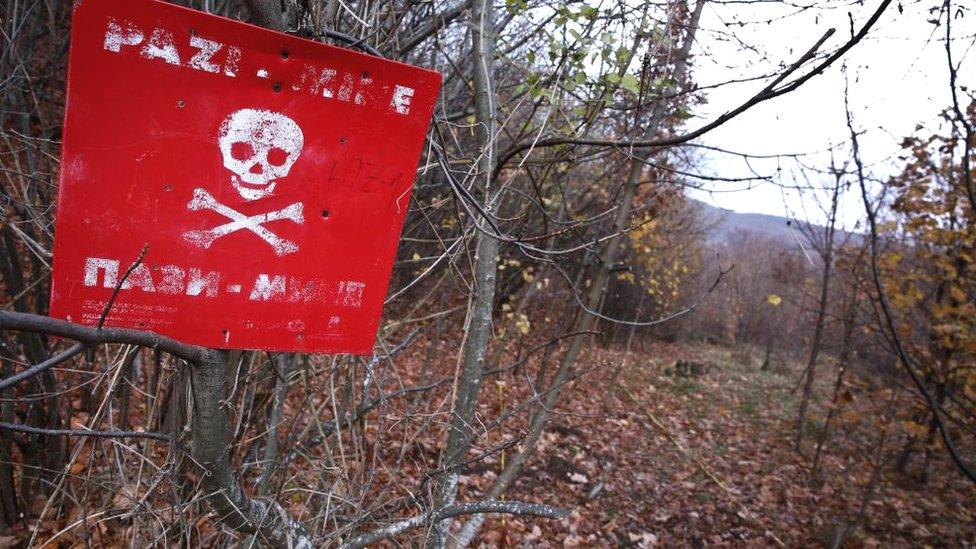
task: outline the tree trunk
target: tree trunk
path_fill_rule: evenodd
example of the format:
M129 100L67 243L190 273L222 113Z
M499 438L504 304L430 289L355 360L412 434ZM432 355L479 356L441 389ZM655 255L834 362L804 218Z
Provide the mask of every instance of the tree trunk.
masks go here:
M436 507L440 508L454 504L457 490L458 464L463 463L470 441L470 428L479 397L488 344L492 329L492 312L496 286L497 263L499 255L499 241L485 232L478 232L473 273L474 286L463 349L461 370L456 386L455 398L442 460L444 472ZM478 162L477 186L481 189L486 211L491 213L495 210L492 197L492 176L496 154L495 137L494 50L494 37L492 31L495 21L492 0L475 0L471 12L474 100L476 125L482 131L483 143ZM445 518L437 527L433 544L440 547L453 521Z
M821 458L828 439L831 423L838 410L841 391L843 384L843 377L850 363L852 337L855 324L857 308L857 293L855 288L844 319L844 330L840 358L838 366L838 371L834 386L831 407L818 436L816 449L811 470L811 477L814 482L819 482L820 476Z
M820 252L821 258L823 262L820 292L815 328L808 362L805 372L805 377L802 397L797 420L795 448L798 453L802 453L802 445L805 435L808 409L816 376L816 367L821 349L829 296L829 290L833 265L832 266L836 220L839 200L842 187L840 172L835 172L836 181L832 193L831 207L825 232L824 244Z
M773 334L773 330L771 328L767 341L764 358L760 368L761 371L768 371L772 369L772 357L774 338Z
M262 460L264 468L256 487L257 494L263 496L268 494L268 488L278 465L278 434L283 412L289 389L291 375L299 360L299 355L295 353L282 353L276 356L275 364L276 366L275 387L267 421L267 431L265 437L265 446Z
M205 469L201 486L224 524L240 532L255 534L262 541L275 548L310 548L314 545L302 526L273 500L259 500L245 496L231 467L230 458L231 448L226 400L227 357L224 351L209 350L190 370L194 406L192 420L192 454L195 462Z
M569 378L573 366L588 337L584 334L573 337L567 350L540 404L531 417L527 435L522 445L521 451L514 455L485 494L485 499L497 499L518 476L525 464L532 455L548 421L549 413L558 401L563 387ZM607 243L603 250L586 299L587 308L594 311L599 309L611 269L615 263L624 233L629 227L634 198L645 163L645 157L635 157L631 165L612 230L615 235ZM673 92L684 81L691 48L705 1L698 0L688 26L689 31L675 64ZM478 533L485 520L484 516L479 515L471 518L450 545L454 547L466 547ZM667 106L657 105L644 132L644 139L653 138L668 113ZM592 329L598 317L583 311L577 318L577 325L573 331L584 332Z
M247 6L254 24L274 30L281 31L285 31L285 23L284 10L282 9L281 0L244 0Z

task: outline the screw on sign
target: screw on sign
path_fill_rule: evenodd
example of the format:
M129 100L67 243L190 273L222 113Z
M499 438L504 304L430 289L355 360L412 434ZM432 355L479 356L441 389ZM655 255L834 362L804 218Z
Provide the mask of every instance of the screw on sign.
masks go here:
M121 289L105 325L149 330L207 347L317 352L371 353L416 170L442 77L435 72L333 47L153 0L83 0L74 6L52 289L52 314L76 322L95 325L117 285ZM147 257L122 280L146 243Z

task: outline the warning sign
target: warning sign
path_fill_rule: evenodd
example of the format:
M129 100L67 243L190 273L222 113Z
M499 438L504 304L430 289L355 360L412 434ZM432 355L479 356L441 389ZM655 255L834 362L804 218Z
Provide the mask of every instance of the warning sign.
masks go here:
M54 259L52 314L78 323L95 324L116 286L121 289L105 325L151 330L189 343L219 348L367 354L371 352L418 163L441 81L435 72L310 41L153 0L83 0L74 7ZM138 266L131 268L145 245L148 253Z

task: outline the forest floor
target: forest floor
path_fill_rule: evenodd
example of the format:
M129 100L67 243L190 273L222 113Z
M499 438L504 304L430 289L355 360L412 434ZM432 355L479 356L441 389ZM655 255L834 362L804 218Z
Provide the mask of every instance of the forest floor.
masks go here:
M479 539L484 546L719 546L831 546L843 531L845 547L935 546L976 547L976 490L949 463L940 447L935 451L928 483L919 480L923 452L917 452L904 473L896 473L894 464L912 430L896 413L909 405L909 394L875 386L854 376L846 383L825 453L821 481L810 480L817 433L829 404L836 368L822 366L804 457L794 451L800 365L782 363L776 371L760 371L760 358L724 347L654 344L643 350L630 352L594 347L582 362L601 366L591 377L576 381L527 470L509 492L513 499L542 502L571 509L571 517L557 521L515 518L490 518ZM486 469L462 479L462 484L480 488L489 485L503 456L496 456ZM704 371L676 372L673 364L680 359L705 364ZM616 391L607 391L613 370L622 365ZM884 466L876 483L869 482L879 460Z

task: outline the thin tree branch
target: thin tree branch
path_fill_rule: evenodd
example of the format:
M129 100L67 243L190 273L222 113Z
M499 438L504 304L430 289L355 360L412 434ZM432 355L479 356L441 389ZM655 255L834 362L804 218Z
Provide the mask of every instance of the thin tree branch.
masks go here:
M20 382L44 372L53 367L72 358L85 350L85 345L80 343L73 346L66 351L17 374L11 376L0 381L0 390L3 390ZM2 323L2 317L0 317L0 328L5 327ZM14 314L22 314L20 313L11 313Z
M823 61L804 75L779 88L775 87L812 58L826 40L834 33L836 29L829 29L809 50L778 77L758 93L734 109L725 113L706 125L682 135L663 139L639 140L625 140L586 138L547 138L512 148L500 159L495 172L501 171L514 156L529 149L562 145L583 145L646 148L671 146L688 142L709 132L731 120L758 104L793 91L815 76L819 75L864 38L890 4L892 0L884 0L857 34Z
M112 431L98 431L83 429L51 429L34 427L28 425L0 422L0 429L31 434L37 434L51 436L67 436L82 437L105 438L146 438L158 440L170 443L171 439L168 435L150 432L124 431L110 430Z
M569 515L567 510L540 504L505 501L484 501L480 502L456 504L403 520L380 529L360 536L341 546L341 549L360 549L393 537L408 530L456 516L476 514L508 514L528 516L535 516L553 519L561 519Z
M877 214L869 198L859 148L857 133L854 128L849 106L846 110L847 116L847 125L850 133L857 176L864 206L866 211L870 229L871 269L872 278L881 308L884 326L895 348L896 354L917 389L923 396L932 414L939 434L955 465L971 481L976 484L976 473L960 455L940 413L940 407L912 365L912 360L904 346L894 320L894 315L881 278L878 263L878 243ZM845 107L847 107L847 96L845 92Z
M201 483L202 488L210 494L209 502L218 512L221 521L237 531L255 534L272 547L310 549L313 545L303 526L295 520L275 501L254 499L245 495L230 463L230 438L226 402L226 353L179 342L150 332L116 328L101 329L32 314L0 311L0 330L12 330L54 335L79 341L69 351L18 375L4 380L3 384L13 384L14 379L42 366L48 368L79 353L88 346L109 343L123 343L161 350L189 362L194 404L192 422L192 457L205 471Z

